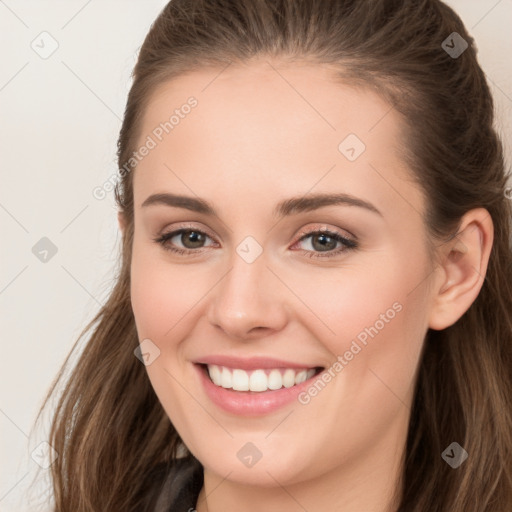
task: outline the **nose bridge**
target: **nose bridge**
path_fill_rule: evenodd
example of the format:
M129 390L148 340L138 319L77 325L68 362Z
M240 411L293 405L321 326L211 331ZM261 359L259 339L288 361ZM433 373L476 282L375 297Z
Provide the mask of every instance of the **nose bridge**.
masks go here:
M277 285L275 277L267 267L268 261L265 253L260 246L255 244L255 240L245 239L234 249L230 259L229 270L217 285L211 301L208 315L211 323L219 327L229 335L241 339L266 330L270 332L281 329L286 321L285 307Z

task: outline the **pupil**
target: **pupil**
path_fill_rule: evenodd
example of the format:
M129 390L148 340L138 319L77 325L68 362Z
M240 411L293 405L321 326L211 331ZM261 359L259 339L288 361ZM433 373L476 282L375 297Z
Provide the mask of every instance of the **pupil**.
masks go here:
M336 240L330 236L325 234L320 234L313 237L313 245L315 249L322 251L326 250L335 249L336 244ZM185 246L189 245L189 248L194 248L201 247L202 243L204 243L204 238L202 234L195 231L187 231L182 233L182 242ZM314 242L317 241L319 245Z
M194 248L201 247L201 245L204 241L202 234L194 231L187 231L182 233L182 242L187 248L187 243L189 248Z
M336 240L330 236L325 234L321 234L314 237L313 238L313 247L322 251L331 249L335 249L336 244ZM315 240L319 240L319 242L321 238L323 240L318 247L316 246L315 245ZM325 242L327 238L327 242L325 244Z

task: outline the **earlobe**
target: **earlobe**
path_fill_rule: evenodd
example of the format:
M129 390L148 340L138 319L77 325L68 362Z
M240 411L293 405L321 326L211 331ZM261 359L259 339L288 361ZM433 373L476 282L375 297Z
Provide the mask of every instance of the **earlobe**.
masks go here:
M483 284L493 243L493 225L491 217L487 210L479 208L466 213L462 220L458 234L443 249L442 268L440 284L434 291L433 301L430 313L429 328L436 330L442 330L452 325L466 312L477 297Z

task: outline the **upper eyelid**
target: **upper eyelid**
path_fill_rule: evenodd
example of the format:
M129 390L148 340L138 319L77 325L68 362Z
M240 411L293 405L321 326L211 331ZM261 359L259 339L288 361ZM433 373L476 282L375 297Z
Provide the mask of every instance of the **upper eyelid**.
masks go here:
M164 236L172 234L176 235L183 231L197 231L203 233L212 239L215 240L218 238L212 234L212 232L205 228L191 225L185 223L171 229L163 228L158 236Z
M346 229L325 227L312 227L314 228L301 229L297 235L297 237L293 244L297 243L305 238L314 234L322 233L333 234L357 243L358 242L358 238L347 230ZM207 229L201 228L185 223L175 228L168 230L164 229L159 236L161 237L165 236L171 238L178 235L184 231L195 231L203 233L216 243L219 243L216 236L213 236ZM341 230L349 234L347 236L338 231ZM168 235L174 235L171 237Z
M356 236L346 229L338 228L323 227L319 228L313 228L300 231L298 235L298 240L299 240L306 236L317 233L325 233L329 234L330 233L338 235L344 238L347 238L356 241L358 240L357 236ZM339 231L347 232L348 236L346 236Z

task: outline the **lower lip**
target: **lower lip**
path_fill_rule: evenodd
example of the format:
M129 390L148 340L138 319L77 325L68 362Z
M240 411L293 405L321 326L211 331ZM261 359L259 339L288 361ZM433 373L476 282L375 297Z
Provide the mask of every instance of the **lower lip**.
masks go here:
M213 403L225 411L231 413L242 416L257 416L271 413L297 400L298 395L303 391L310 386L312 381L317 378L319 374L317 374L300 384L287 388L282 388L278 390L271 390L262 392L242 391L236 391L232 389L228 389L215 385L211 380L207 374L207 370L202 365L194 364L199 375L206 393Z

